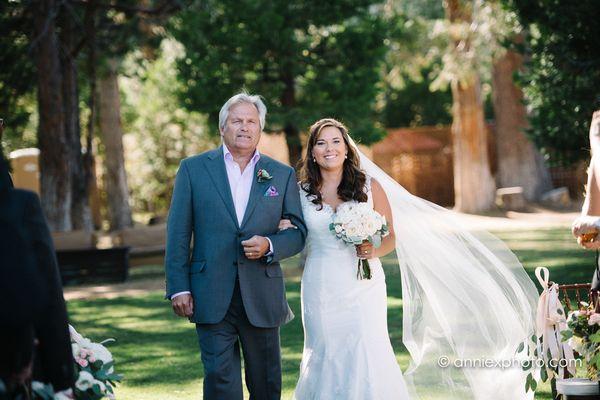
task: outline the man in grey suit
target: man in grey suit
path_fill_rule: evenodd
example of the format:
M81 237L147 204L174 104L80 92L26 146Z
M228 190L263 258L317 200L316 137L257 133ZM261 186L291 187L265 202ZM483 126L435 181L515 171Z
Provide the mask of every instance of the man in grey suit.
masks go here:
M241 93L229 98L219 113L219 127L223 142L222 147L183 160L177 173L167 227L166 268L166 297L170 299L175 313L195 323L204 367L204 399L235 400L243 398L240 358L240 344L244 355L246 385L253 400L281 399L281 363L278 327L294 318L286 300L283 276L279 261L301 251L306 237L306 227L303 220L296 176L293 169L259 153L256 148L265 123L266 107L259 97ZM297 229L278 230L280 219L288 219ZM193 236L193 249L189 247Z

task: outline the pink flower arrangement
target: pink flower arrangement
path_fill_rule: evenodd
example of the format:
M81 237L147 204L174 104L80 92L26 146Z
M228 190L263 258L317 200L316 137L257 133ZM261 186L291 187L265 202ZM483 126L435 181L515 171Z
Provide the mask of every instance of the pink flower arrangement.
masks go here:
M103 344L113 340L106 340L100 343L95 343L79 334L72 326L69 326L71 337L71 342L73 355L75 362L75 366L78 376L75 386L74 394L76 399L89 400L98 400L103 398L114 399L114 387L116 383L121 381L122 376L114 373L114 361L111 353Z

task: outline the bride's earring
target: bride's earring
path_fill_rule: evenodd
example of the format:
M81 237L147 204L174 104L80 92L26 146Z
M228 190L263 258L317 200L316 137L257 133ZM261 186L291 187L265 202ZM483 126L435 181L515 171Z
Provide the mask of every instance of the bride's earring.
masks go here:
M347 152L345 155L345 159L349 158L348 157Z
M314 157L313 157L313 162L317 163L316 162L316 158Z

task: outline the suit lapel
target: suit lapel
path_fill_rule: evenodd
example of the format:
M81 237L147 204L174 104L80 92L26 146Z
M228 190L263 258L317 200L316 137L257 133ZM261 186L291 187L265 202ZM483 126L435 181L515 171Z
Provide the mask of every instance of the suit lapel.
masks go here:
M268 167L270 163L261 156L261 157L255 166L253 173L252 185L247 206L245 211L243 220L241 226L242 227L247 223L252 214L257 203L264 194L264 193L269 186L269 181L258 182L257 173L260 169L264 169L268 171Z
M212 180L218 192L237 227L239 228L231 191L225 165L223 150L222 145L217 149L216 149L210 154L206 163L207 169Z

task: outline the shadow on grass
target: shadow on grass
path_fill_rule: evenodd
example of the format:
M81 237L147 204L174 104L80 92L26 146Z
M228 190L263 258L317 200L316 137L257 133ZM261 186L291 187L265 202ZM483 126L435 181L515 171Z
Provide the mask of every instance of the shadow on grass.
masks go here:
M168 395L173 387L200 382L203 376L195 330L192 324L173 315L169 302L164 300L162 291L154 291L142 296L108 299L80 300L70 301L68 305L71 318L75 327L83 334L96 341L115 337L117 341L108 345L115 358L117 372L124 374L124 385L130 390L149 390L158 394L167 393L164 398L172 398ZM533 270L538 266L549 266L551 273L551 279L559 283L574 283L589 282L593 268L594 254L579 249L566 228L529 231L503 231L498 234L515 252L538 287ZM300 304L300 280L298 268L298 256L284 262L288 300L296 318L281 328L283 383L284 393L290 394L297 381L303 345L303 334ZM402 368L407 368L408 354L402 343L402 307L401 278L394 254L383 259L388 291L388 324L391 341ZM149 277L162 277L162 266L149 265L132 269L131 279L145 279ZM550 398L544 388L543 393L535 398Z
M177 383L184 384L190 381L200 379L202 374L195 332L191 324L174 316L169 305L163 298L162 293L154 293L139 297L108 299L96 299L92 301L71 301L68 305L70 316L76 327L81 333L95 341L99 341L109 338L115 338L117 342L109 343L108 347L113 353L116 363L117 372L125 374L127 386L145 385L159 380L163 383Z

